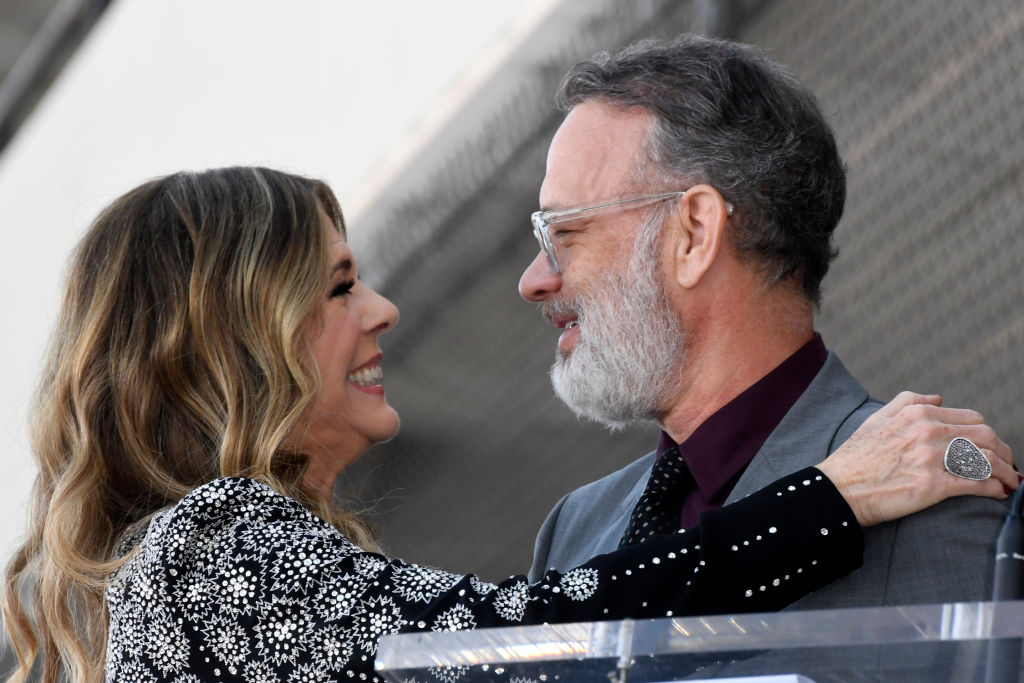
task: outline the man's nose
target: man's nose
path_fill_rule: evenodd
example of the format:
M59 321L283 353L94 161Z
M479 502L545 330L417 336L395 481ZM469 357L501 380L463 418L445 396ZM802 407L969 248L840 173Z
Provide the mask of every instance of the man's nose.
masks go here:
M533 302L540 302L545 300L560 289L562 280L560 274L554 271L546 254L541 250L524 272L519 283L519 293L525 300Z

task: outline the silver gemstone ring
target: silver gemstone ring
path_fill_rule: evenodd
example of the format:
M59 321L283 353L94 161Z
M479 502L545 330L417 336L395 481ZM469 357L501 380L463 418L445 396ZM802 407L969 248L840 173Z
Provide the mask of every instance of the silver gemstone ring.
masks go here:
M989 478L992 473L991 465L988 460L976 445L968 439L961 437L956 437L949 444L945 452L943 463L944 467L949 473L962 478L979 481Z

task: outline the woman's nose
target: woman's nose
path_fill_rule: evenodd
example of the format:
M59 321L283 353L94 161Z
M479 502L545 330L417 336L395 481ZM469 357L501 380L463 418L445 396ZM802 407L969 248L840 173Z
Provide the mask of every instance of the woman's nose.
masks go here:
M370 290L375 300L372 307L373 312L370 329L374 332L382 333L391 329L397 324L399 317L399 312L396 306L387 298L373 290Z

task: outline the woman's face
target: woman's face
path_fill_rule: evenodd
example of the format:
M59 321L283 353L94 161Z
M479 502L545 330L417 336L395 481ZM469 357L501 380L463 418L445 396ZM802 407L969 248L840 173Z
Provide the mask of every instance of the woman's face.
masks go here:
M339 471L374 443L388 439L398 431L399 421L396 411L388 404L382 382L381 353L378 343L381 334L395 325L398 319L398 310L391 302L358 281L355 259L351 250L324 213L322 217L328 233L331 273L317 321L310 326L310 348L320 376L321 385L310 414L289 446L310 457L308 476L314 480L317 487L329 489Z

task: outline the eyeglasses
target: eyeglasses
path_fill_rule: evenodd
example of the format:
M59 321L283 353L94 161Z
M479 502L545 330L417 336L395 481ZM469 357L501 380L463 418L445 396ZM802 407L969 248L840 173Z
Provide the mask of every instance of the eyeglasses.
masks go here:
M557 223L584 218L612 211L636 208L655 203L684 197L686 190L638 196L593 205L549 211L535 211L531 216L534 232L542 251L546 254L553 272L560 273L560 268L555 246L550 233L550 225ZM732 204L726 202L727 212L731 217L733 211Z

